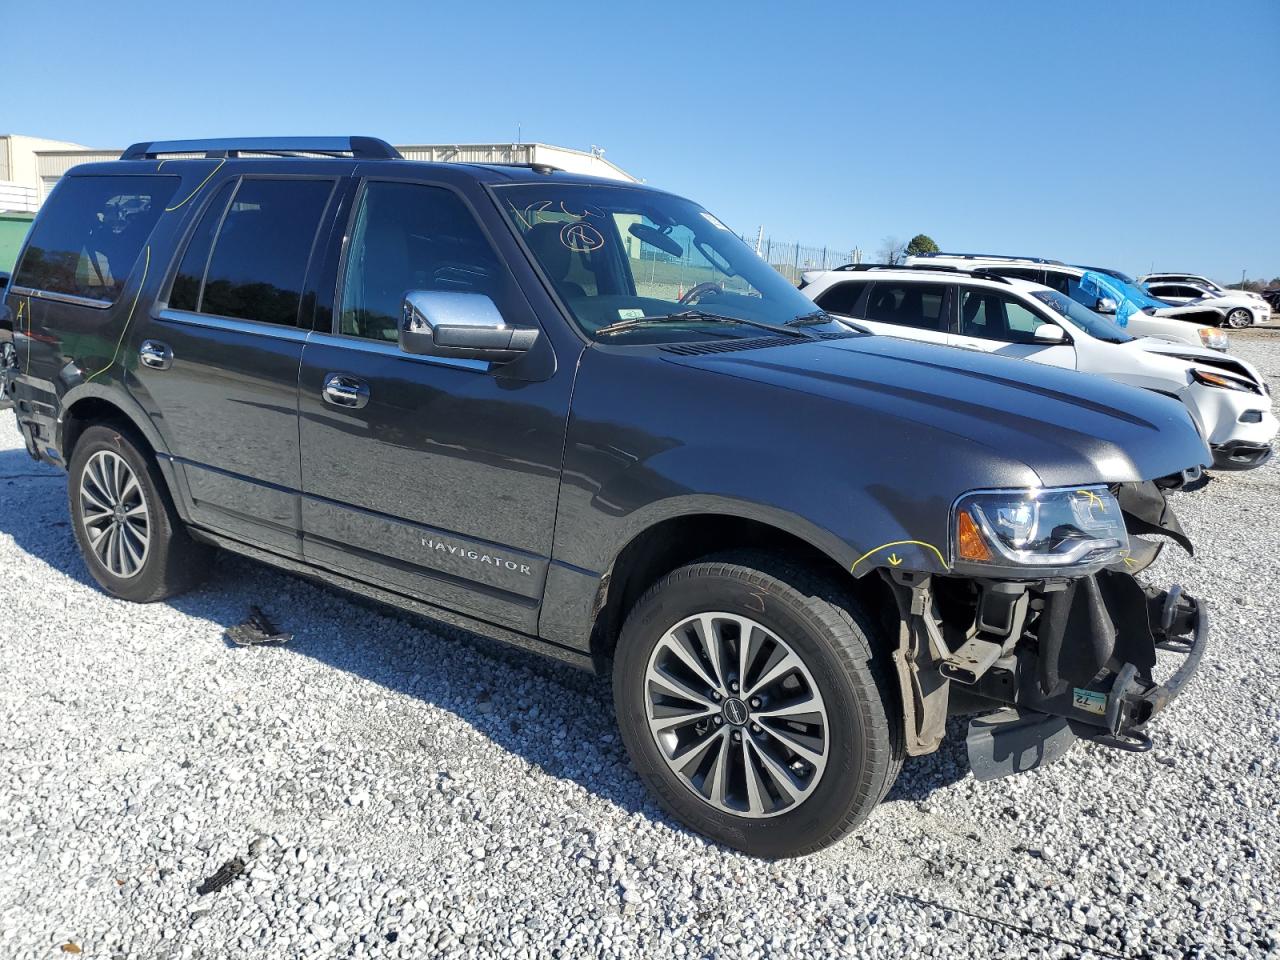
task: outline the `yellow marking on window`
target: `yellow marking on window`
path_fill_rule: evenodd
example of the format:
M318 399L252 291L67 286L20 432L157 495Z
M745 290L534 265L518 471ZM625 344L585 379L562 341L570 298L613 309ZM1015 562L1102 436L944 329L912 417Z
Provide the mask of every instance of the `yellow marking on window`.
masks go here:
M196 187L187 197L174 206L166 207L164 212L172 212L180 208L197 195L200 191L218 171L227 160L224 156L218 163L210 173Z
M897 546L913 545L922 547L933 552L937 557L944 568L948 565L940 550L933 545L926 542L915 540L900 540L886 543L866 552L851 565L851 574L857 566L873 554L884 549ZM897 554L892 554L889 559L895 567L901 563L901 559L894 563L893 558Z
M140 280L137 291L119 338L112 358L107 365L87 377L85 383L89 382L112 367L119 356L123 342L144 288L149 268L150 256L149 244L145 249L144 271Z

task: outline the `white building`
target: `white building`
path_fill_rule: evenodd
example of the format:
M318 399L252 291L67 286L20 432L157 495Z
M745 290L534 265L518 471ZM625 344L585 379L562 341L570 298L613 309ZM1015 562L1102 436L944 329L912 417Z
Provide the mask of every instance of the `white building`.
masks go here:
M121 149L92 149L73 143L26 136L0 134L0 211L35 211L59 179L71 167L83 163L118 159ZM397 147L405 159L444 162L546 164L570 172L630 182L639 180L604 158L600 148L584 151L540 143L485 143L481 144L416 144Z

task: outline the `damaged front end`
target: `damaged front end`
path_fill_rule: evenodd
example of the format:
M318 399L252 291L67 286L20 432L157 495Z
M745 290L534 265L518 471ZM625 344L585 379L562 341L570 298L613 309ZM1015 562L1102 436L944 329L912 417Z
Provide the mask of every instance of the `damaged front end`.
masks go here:
M976 779L986 780L1039 767L1060 757L1079 738L1138 753L1152 748L1146 726L1179 693L1197 669L1208 640L1208 619L1203 605L1174 585L1166 591L1142 586L1134 576L1156 559L1162 545L1148 537L1168 537L1191 551L1191 545L1165 502L1164 490L1181 482L1173 477L1169 481L1112 485L1104 491L1074 490L1062 499L1067 506L1041 510L1032 518L1005 494L971 510L959 501L953 576L893 569L882 571L900 607L900 636L894 657L903 698L907 752L913 756L933 752L941 742L949 713L991 711L971 721L966 743ZM1076 549L1071 555L1059 545L1059 558L1072 557L1072 564L1029 559L1010 546L1054 539ZM1154 678L1158 649L1180 654L1183 661L1164 683ZM1100 517L1089 541L1087 523L1110 509L1123 516L1124 533L1099 547L1109 521L1118 530L1116 517ZM993 527L1002 524L1023 534L1041 520L1051 531L1001 538ZM1043 575L1008 567L1014 561L1043 565ZM1085 519L1077 530L1071 514ZM1076 495L1092 498L1084 508Z

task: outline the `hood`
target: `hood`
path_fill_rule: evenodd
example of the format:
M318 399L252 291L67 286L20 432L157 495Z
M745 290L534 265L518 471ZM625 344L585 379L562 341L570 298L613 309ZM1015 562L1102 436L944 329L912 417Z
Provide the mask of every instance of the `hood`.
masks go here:
M1266 382L1256 367L1247 361L1217 351L1149 338L1145 338L1134 343L1147 352L1164 355L1190 364L1220 369L1243 377L1262 387Z
M981 446L1003 458L1022 462L1046 486L1155 479L1211 462L1210 453L1185 408L1176 400L1091 375L976 352L880 336L860 336L843 339L806 341L742 351L695 353L670 361L829 399L843 409L832 412L832 429L851 442L863 417L902 421L903 444L939 430ZM902 455L923 467L928 449L902 451Z

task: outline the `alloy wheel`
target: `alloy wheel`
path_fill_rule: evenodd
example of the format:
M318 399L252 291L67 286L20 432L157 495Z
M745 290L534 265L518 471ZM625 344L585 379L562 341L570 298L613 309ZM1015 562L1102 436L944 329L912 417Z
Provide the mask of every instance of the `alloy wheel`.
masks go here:
M151 527L149 513L142 489L134 470L124 458L112 451L102 450L90 456L82 472L79 491L82 525L89 547L100 562L115 578L130 579L143 569L149 552Z
M1241 329L1249 327L1252 322L1252 317L1249 311L1243 308L1236 308L1227 315L1226 322L1228 326L1234 329Z
M828 712L811 672L790 644L761 624L749 618L725 612L705 612L679 622L662 636L650 657L645 679L648 727L666 763L685 787L716 810L741 817L767 818L791 811L811 795L823 776L829 752Z

